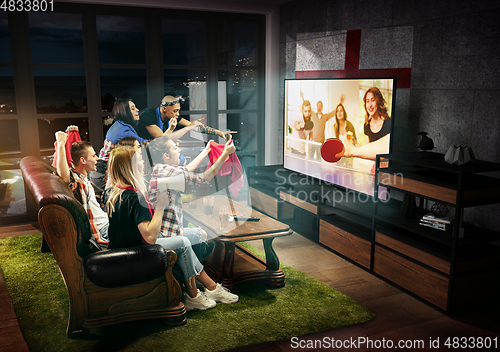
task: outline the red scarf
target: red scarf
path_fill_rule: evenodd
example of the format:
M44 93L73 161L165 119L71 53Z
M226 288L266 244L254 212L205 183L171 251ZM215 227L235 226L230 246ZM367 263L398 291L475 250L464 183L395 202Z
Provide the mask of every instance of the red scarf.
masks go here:
M235 198L238 196L239 190L244 184L242 168L241 164L236 154L232 152L224 162L222 166L216 176L224 176L232 173L231 182L229 188L232 192ZM211 148L209 156L209 164L207 170L215 163L222 153L224 149L225 145L216 143L217 142L212 141L210 145Z
M72 144L77 141L81 141L81 138L78 131L71 131L67 132L68 136L67 141L65 145L66 157L68 164L68 165L71 169L71 164L73 160L72 161L70 150ZM58 155L57 148L57 140L54 144L55 149L53 162L52 165L55 168L57 168L57 159Z

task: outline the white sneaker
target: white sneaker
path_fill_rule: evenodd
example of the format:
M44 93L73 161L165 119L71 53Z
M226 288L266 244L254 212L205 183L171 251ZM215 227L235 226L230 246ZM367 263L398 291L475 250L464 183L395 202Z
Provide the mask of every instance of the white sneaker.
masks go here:
M239 297L231 292L219 283L218 283L215 290L211 291L205 288L205 293L208 298L215 301L215 302L224 303L236 303L239 299Z
M210 299L206 296L204 292L197 290L197 296L193 298L192 298L186 293L184 293L185 297L185 305L186 311L195 310L204 310L212 308L216 306L216 302L214 300Z

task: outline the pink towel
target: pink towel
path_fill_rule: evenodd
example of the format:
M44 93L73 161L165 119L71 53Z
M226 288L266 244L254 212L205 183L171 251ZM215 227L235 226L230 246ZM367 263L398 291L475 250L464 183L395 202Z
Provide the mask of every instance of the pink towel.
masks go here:
M81 140L81 138L78 130L70 130L69 132L67 128L66 133L68 134L68 138L65 147L66 154L66 158L68 163L68 165L71 169L72 164L72 160L70 150L71 145L75 142ZM57 168L57 140L54 144L55 149L53 162L52 165L55 168Z
M236 154L237 153L232 153L224 162L222 166L216 176L225 176L231 173L232 175L231 180L231 184L229 188L232 192L235 198L238 196L239 190L244 184L242 168L241 164ZM225 145L216 143L212 141L210 147L211 145L211 150L209 156L209 164L207 169L211 167L220 156L224 149Z

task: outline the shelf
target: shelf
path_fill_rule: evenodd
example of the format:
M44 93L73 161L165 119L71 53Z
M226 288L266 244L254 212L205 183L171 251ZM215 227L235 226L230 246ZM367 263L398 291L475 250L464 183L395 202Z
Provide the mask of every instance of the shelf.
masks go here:
M337 202L333 205L326 204L324 203L319 205L319 207L330 213L337 213L342 216L349 218L355 218L360 217L365 218L369 218L370 227L372 226L371 222L374 212L374 202L371 200L367 202L356 201L355 199L345 199L341 202Z
M406 218L401 215L399 209L396 208L387 204L382 205L378 205L377 209L377 213L375 216L375 229L376 231L381 229L392 230L396 232L400 229L410 233L415 236L423 236L423 237L447 246L452 246L452 231L443 231L419 225L420 217L418 216L411 218ZM378 224L377 222L381 222L383 224Z
M468 174L500 171L500 164L492 162L477 160L466 165L457 166L448 164L444 159L444 154L429 152L420 153L398 152L392 152L394 153L378 155L382 158L391 160L391 162L400 162L404 165L408 165L419 166L424 168L447 172L447 173L462 174Z
M260 187L265 186L270 189L274 191L278 188L280 187L287 188L291 188L288 186L279 184L265 176L256 175L252 175L250 179L250 186L255 187Z
M450 204L456 204L458 200L458 194L457 189L459 180L458 175L440 171L413 167L401 168L392 167L379 170L379 183L385 186L423 196ZM496 203L500 197L500 180L496 178L480 175L467 175L463 180L462 193L462 197L461 201L463 206L472 206L486 204Z
M350 211L342 209L339 207L329 207L321 206L321 208L329 211L335 215L329 215L321 216L320 219L327 222L336 223L343 223L349 226L353 233L360 231L359 228L363 228L365 232L370 233L373 224L371 214L366 214L361 215L358 213L354 213Z
M371 241L371 229L372 225L371 220L365 219L360 219L360 221L356 221L348 218L336 213L331 215L326 216L322 216L320 219L321 222L328 223L332 224L358 237L362 238L366 240Z

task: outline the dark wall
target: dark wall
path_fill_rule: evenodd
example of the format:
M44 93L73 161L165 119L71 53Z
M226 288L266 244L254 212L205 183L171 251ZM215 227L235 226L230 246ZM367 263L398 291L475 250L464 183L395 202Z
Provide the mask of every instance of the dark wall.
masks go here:
M500 162L500 2L496 0L372 0L364 1L342 0L297 0L280 6L280 74L281 88L285 78L295 78L295 71L314 70L342 70L345 60L345 50L346 34L348 30L361 30L361 42L359 63L360 69L411 68L411 83L408 88L398 89L395 112L394 150L415 152L419 139L417 132L426 130L434 141L437 152L445 153L451 145L471 146L477 159ZM500 206L488 206L466 211L466 219L497 230ZM283 92L280 103L283 109Z

